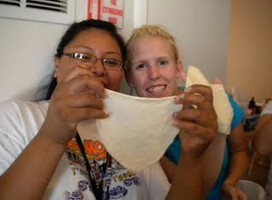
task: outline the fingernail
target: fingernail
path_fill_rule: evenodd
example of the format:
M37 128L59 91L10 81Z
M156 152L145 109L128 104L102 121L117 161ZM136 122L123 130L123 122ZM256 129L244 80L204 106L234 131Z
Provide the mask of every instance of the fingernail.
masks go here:
M185 94L184 93L180 95L179 95L174 98L174 102L176 103L180 100L185 98Z
M197 105L191 104L189 105L189 109L197 109L199 107Z
M103 97L106 98L108 97L108 95L106 91L103 92Z
M183 91L186 92L192 91L190 90L192 89L191 86L187 88Z
M102 99L105 99L107 96L108 95L104 92L100 93L96 93L96 96Z
M105 116L105 118L109 117L109 113L105 111L104 110Z
M108 97L108 93L106 91L101 94L103 95L102 98L107 98Z

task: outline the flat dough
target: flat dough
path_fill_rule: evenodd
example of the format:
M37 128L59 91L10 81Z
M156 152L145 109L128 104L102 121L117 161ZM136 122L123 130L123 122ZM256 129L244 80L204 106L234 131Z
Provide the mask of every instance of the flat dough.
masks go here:
M233 110L228 98L228 97L224 88L223 85L217 84L210 84L211 88L212 88L213 94L214 100L213 98L213 103L217 116L218 128L218 132L221 133L228 135L230 134L231 130L231 125L233 117Z
M186 81L186 88L189 87L194 84L199 84L208 86L210 85L207 79L206 78L198 68L193 66L189 66L188 69Z
M193 66L189 66L188 69L187 77L186 82L186 88L194 84L198 84L210 86L212 88L213 94L213 105L217 115L218 128L218 132L224 134L229 135L231 130L231 124L233 116L233 110L228 98L228 97L222 84L209 84L208 80L205 77L199 69Z
M105 146L108 152L120 163L129 170L137 172L157 162L164 154L169 145L171 144L178 133L180 131L172 125L173 117L173 113L182 109L182 105L173 103L174 97L158 98L144 98L127 95L108 90L106 90L108 97L104 101L104 110L109 113L109 118L96 120L96 125L102 142ZM84 122L78 126L85 126L84 130L88 126L88 122Z

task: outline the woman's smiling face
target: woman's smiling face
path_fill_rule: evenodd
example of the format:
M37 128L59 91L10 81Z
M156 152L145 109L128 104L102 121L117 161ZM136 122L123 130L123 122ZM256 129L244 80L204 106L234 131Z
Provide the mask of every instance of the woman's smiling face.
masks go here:
M177 80L182 69L182 66L180 62L175 60L174 53L168 41L161 37L157 36L149 36L137 40L133 42L129 53L131 56L129 77L128 79L135 89L138 96L155 98L176 95L178 91Z
M90 30L87 30L80 33L64 48L64 53L83 53L90 56L90 55L94 56L99 59L93 64L83 65L79 63L75 59L62 55L59 59L59 57L55 58L55 63L56 75L58 82L62 81L62 80L67 74L70 71L75 67L81 67L86 69L93 73L100 82L104 84L105 87L112 90L119 91L121 82L123 75L122 69L118 71L119 70L108 70L102 65L101 59L108 58L118 60L122 63L122 56L121 51L115 39L108 33L102 30L94 29Z

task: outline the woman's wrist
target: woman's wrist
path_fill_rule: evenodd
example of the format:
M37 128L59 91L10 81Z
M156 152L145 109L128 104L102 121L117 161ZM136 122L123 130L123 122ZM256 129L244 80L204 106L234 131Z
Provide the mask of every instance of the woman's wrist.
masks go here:
M49 146L51 147L55 147L61 150L65 150L67 146L67 143L65 142L63 142L54 138L53 136L52 138L52 134L51 131L53 130L48 130L43 126L42 126L37 136L38 137L45 143Z

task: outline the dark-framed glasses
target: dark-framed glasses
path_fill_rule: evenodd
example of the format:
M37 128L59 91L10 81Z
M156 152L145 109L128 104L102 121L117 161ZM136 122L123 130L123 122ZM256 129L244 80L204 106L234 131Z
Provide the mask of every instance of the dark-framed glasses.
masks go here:
M116 70L120 71L122 67L123 64L124 63L119 60L112 58L98 58L95 56L90 54L80 53L64 53L61 55L67 56L73 59L74 59L82 64L87 64L89 63L94 64L98 61L96 60L100 60L105 68L111 70Z

